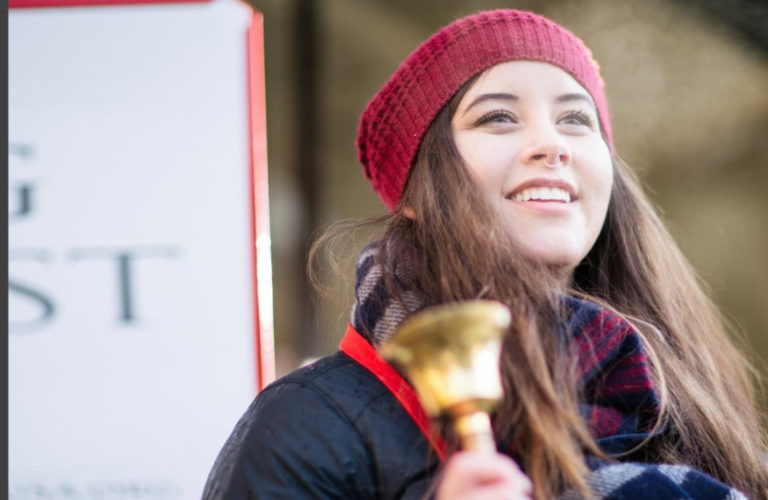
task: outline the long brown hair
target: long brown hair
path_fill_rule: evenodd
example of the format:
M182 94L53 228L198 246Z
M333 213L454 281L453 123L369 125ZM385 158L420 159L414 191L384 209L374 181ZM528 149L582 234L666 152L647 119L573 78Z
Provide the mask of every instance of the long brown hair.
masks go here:
M514 323L504 341L501 366L505 395L494 421L497 437L510 445L534 484L536 499L549 498L572 486L587 494L585 454L607 458L597 446L577 408L575 356L559 343L557 325L562 313L552 291L562 287L547 268L522 256L512 239L499 226L495 213L479 192L454 143L450 121L459 101L472 83L470 79L437 116L425 135L398 208L387 218L378 256L390 296L400 297L406 287L417 290L427 305L479 298L495 299L511 306ZM631 459L691 465L757 499L768 495L768 475L764 461L765 439L756 407L753 375L743 355L734 347L721 316L627 168L619 161L614 162L614 183L606 221L595 245L577 268L569 288L561 291L593 299L623 316L638 329L652 361L651 370L662 400L658 426L666 431L648 442ZM407 283L395 275L396 266L409 261L412 274ZM416 217L402 216L407 207Z
M755 499L768 497L768 468L765 455L766 448L765 433L758 413L755 387L758 375L734 344L731 329L718 309L704 291L703 286L624 163L616 160L614 184L606 222L596 244L575 273L574 284L579 291L607 304L631 320L642 333L646 348L655 353L656 363L652 366L661 392L663 407L662 418L667 420L671 432L654 444L653 459L664 462L688 464L740 489Z
M411 208L416 214L415 218L396 217L385 232L380 248L383 267L389 270L398 262L409 261L414 272L413 282L405 285L417 289L428 305L479 298L497 299L511 307L514 324L503 342L501 367L505 396L496 413L494 425L499 439L510 444L534 484L538 498L550 498L567 484L587 491L583 479L588 471L583 459L583 450L602 456L577 410L573 364L564 362L568 355L562 345L556 326L559 308L552 290L562 286L543 264L525 259L507 232L498 225L495 213L476 188L471 176L461 161L450 132L450 119L461 93L438 116L424 138L400 205ZM396 294L396 281L392 280L392 293Z

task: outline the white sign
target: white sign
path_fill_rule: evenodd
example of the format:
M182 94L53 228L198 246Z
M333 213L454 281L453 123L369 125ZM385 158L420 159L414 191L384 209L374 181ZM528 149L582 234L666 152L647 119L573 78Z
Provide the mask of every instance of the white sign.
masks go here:
M209 469L232 427L255 395L257 384L254 337L254 263L246 37L253 13L245 4L230 0L205 3L75 8L12 9L9 14L9 489L11 499L199 498Z

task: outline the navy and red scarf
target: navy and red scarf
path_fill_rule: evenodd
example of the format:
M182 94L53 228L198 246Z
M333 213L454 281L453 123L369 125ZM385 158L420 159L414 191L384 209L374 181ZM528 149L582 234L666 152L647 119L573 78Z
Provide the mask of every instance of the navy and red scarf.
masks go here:
M659 414L659 396L649 368L649 360L640 335L634 327L619 315L592 302L571 297L563 297L566 314L563 330L576 349L578 356L579 393L581 398L579 408L599 446L610 456L619 456L635 448L661 429L655 428ZM417 294L406 290L399 300L390 297L385 286L381 268L376 259L378 251L376 243L366 246L358 257L354 303L351 313L349 330L341 345L342 349L371 371L390 389L423 432L440 457L444 456L445 446L440 438L430 434L427 418L409 385L376 354L375 348L386 341L407 316L424 308ZM598 499L625 500L639 498L676 498L731 499L745 498L741 493L701 472L681 464L669 465L627 462L611 463L589 458L588 463L593 471L586 481ZM566 493L562 498L579 498L578 493Z

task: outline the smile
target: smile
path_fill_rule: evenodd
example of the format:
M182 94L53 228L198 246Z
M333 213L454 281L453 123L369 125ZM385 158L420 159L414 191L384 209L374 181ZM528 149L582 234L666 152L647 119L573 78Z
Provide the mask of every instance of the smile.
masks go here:
M555 205L566 205L578 200L579 198L573 185L564 179L558 179L539 177L530 179L520 183L507 194L505 198L511 201L518 202L530 202L534 204L542 206L548 203Z
M571 197L569 192L564 189L557 187L530 187L532 188L527 188L514 194L511 199L515 201L549 201L567 203L571 203Z

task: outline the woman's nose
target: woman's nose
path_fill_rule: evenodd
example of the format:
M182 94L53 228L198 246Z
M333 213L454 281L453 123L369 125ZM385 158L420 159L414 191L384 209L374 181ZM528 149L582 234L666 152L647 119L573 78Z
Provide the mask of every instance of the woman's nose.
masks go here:
M531 162L537 162L541 161L546 166L552 168L556 168L560 166L564 166L570 164L570 155L565 150L552 148L551 151L533 154L531 157Z
M568 165L571 161L571 154L567 146L554 128L550 126L539 129L531 132L531 138L529 144L522 153L522 159L523 163L533 165L540 164L550 168L555 168Z

